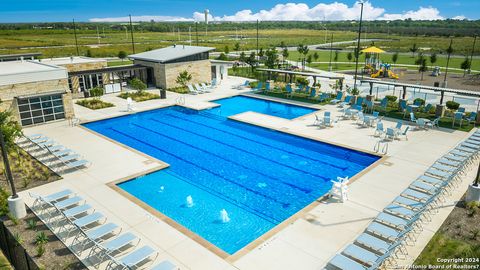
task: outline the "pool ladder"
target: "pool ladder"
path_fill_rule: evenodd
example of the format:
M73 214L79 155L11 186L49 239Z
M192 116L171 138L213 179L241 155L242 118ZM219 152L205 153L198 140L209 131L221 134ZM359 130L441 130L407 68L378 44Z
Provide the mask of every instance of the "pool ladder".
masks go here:
M184 105L185 103L185 97L177 97L175 101L177 105Z
M373 150L377 153L380 153L384 155L388 153L388 151L389 143L380 139L375 145ZM382 146L383 144L383 148Z

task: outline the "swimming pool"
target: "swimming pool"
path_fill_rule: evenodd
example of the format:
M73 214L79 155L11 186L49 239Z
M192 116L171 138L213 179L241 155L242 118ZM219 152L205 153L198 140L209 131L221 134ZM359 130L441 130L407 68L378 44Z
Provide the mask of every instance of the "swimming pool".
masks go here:
M170 164L169 168L118 184L119 187L229 254L233 254L323 195L331 188L331 180L339 176L353 176L375 162L379 157L372 155L299 137L227 119L226 112L239 111L230 107L235 98L217 101L223 105L213 110L197 111L177 106L84 124L90 129ZM282 113L288 116L288 107ZM248 100L252 105L255 101ZM244 106L244 111L250 109Z
M293 119L316 111L317 109L283 103L243 96L236 96L234 97L221 99L212 101L212 102L220 104L221 106L211 110L212 113L226 117L248 111L252 111L265 114L288 119Z

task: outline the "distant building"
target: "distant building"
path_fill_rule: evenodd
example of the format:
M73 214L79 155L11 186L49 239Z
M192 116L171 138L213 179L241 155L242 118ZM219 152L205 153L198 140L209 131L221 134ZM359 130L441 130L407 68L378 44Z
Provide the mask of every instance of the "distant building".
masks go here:
M67 69L63 67L52 65L30 60L26 61L20 61L0 62L0 99L2 100L1 109L11 110L15 118L24 126L68 118L74 115L72 97L69 90Z
M176 82L178 75L185 70L189 72L192 76L192 83L209 82L211 81L212 77L211 63L209 59L209 52L213 51L215 48L207 47L192 46L182 45L175 45L163 48L136 54L128 56L133 60L135 65L147 67L147 81L151 82L157 87L164 89L168 89L180 86Z

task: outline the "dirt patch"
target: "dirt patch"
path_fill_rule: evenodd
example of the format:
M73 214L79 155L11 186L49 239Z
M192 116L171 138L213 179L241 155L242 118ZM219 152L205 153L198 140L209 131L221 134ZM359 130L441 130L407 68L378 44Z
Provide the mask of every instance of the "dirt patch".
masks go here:
M62 269L71 269L75 270L80 269L88 269L78 259L34 214L30 211L28 211L28 216L18 221L17 226L10 220L5 221L6 227L17 240L20 240L21 244L37 265L43 269L53 269L57 270ZM44 245L45 251L40 257L38 254L38 246L36 242L36 237L42 233L43 233L48 240ZM28 223L33 221L36 225L29 227Z
M9 159L16 189L20 191L28 189L61 179L61 177L19 147L18 147L9 153ZM0 188L7 190L11 190L4 174L0 174ZM0 155L0 171L4 172L4 165L3 160Z

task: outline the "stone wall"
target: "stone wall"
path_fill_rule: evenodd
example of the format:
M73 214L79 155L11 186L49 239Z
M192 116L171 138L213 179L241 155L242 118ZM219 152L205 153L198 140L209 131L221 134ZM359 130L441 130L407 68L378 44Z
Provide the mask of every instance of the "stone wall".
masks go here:
M67 94L64 94L64 103L65 111L66 115L73 116L73 104L70 93L67 79L58 80L42 81L25 83L10 85L4 85L0 86L0 99L2 100L2 104L0 106L1 110L13 110L13 116L18 120L20 120L20 116L18 110L15 97L21 96L32 95L41 95L44 93L59 91L67 92ZM66 98L65 96L70 96Z
M72 72L90 70L106 68L107 66L107 61L99 61L97 62L79 63L61 64L58 66L62 66L66 68L68 72Z
M191 83L210 82L211 80L211 64L210 60L206 60L187 62L164 64L139 60L135 60L134 63L153 68L154 83L156 87L164 89L172 88L180 86L176 82L178 75L185 70L186 70L192 75L192 79Z
M210 82L212 77L211 72L211 64L210 60L202 60L198 61L175 63L167 64L163 65L165 72L165 83L164 88L167 89L177 87L181 86L175 82L180 73L186 70L192 75L192 79L190 83Z

